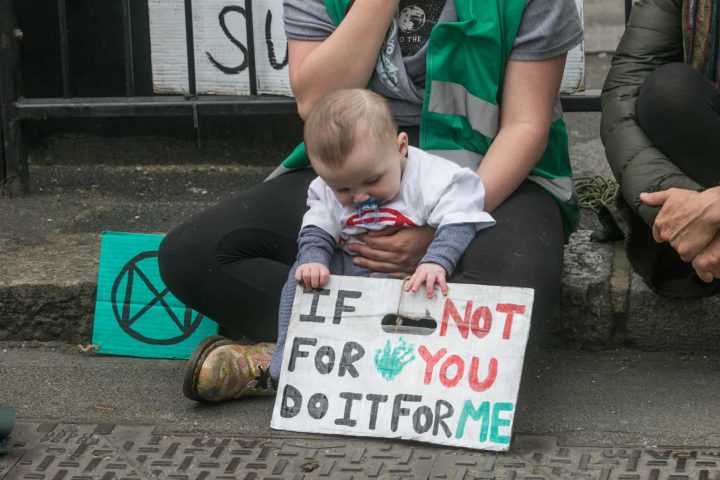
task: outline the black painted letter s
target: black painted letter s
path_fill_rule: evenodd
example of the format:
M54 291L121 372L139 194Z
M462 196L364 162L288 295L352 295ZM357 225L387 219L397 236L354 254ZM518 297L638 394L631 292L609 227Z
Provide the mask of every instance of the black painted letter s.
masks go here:
M231 12L239 13L245 17L245 11L242 7L236 6L226 6L220 11L218 18L220 26L226 36L232 43L238 47L243 54L244 59L242 63L236 67L227 67L218 62L209 52L205 52L210 62L221 71L226 74L238 74L243 71L248 67L248 50L241 42L234 37L228 29L225 19L226 15Z

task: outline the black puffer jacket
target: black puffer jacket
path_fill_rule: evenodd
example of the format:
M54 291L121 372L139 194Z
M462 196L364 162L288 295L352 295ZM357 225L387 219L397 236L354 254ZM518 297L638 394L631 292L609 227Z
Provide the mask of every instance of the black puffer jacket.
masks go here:
M634 5L624 34L612 62L612 66L604 85L602 95L601 137L610 166L621 187L623 196L632 209L640 215L648 225L652 225L658 209L642 204L638 198L640 193L666 189L673 187L697 190L701 187L685 175L658 150L654 147L637 122L636 105L639 90L646 77L658 67L671 62L683 61L681 14L682 0L639 0Z

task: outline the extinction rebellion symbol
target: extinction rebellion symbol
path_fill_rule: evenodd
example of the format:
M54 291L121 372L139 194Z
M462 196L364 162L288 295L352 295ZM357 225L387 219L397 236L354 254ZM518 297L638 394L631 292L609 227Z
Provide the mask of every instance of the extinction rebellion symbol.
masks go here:
M154 345L171 345L179 343L191 336L201 323L202 315L178 303L174 311L168 302L172 296L160 279L157 264L158 251L147 251L137 255L125 264L115 280L111 293L111 303L115 317L122 330L135 339L141 342ZM178 317L177 312L182 312L182 321Z

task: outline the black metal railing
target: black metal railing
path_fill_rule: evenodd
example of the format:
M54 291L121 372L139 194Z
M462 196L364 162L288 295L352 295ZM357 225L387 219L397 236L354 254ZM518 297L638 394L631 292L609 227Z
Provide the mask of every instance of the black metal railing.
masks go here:
M0 190L15 192L27 190L28 170L23 133L23 122L32 119L67 118L81 117L88 118L193 116L196 126L198 116L215 115L250 115L261 114L280 115L297 114L294 99L290 97L257 94L255 49L253 38L252 0L244 0L245 17L247 24L247 65L250 82L250 95L231 96L197 95L195 63L195 51L192 15L192 0L184 0L189 95L153 95L151 75L138 73L150 71L149 28L146 22L139 27L137 19L140 14L147 15L147 0L121 0L123 86L112 96L86 96L80 87L74 87L73 62L68 11L68 0L57 0L57 23L59 46L60 89L54 86L55 91L61 92L61 97L46 94L24 95L20 78L21 64L19 43L23 35L17 26L14 7L18 5L14 0L0 0L0 146ZM599 91L594 90L560 97L566 112L600 111ZM147 38L138 52L136 46L136 40L141 33ZM632 5L632 0L625 0L626 18Z
M0 188L10 180L13 180L14 187L24 188L28 178L27 165L24 156L24 144L21 133L21 126L14 107L14 103L18 96L17 88L18 84L18 62L17 41L20 34L15 26L12 6L9 0L0 0L0 140L2 141L0 151Z
M633 4L635 0L625 0L625 23L627 23Z
M73 90L72 58L67 0L57 0L57 19L59 42L61 97L42 95L24 96L18 78L21 67L18 56L18 39L12 36L17 29L13 0L0 0L0 33L4 41L0 44L0 101L2 105L2 148L0 152L0 187L8 191L24 190L27 185L28 171L23 149L24 145L22 122L32 119L67 118L79 117L96 118L150 116L154 117L179 116L230 115L251 115L258 114L281 115L296 114L295 100L290 97L257 94L256 69L252 21L252 0L244 0L248 39L247 63L250 95L231 96L213 95L196 95L195 52L191 0L184 0L188 81L189 95L152 95L152 85L138 85L136 71L136 58L133 40L136 36L134 13L144 8L147 15L147 1L122 0L122 20L124 91L113 96L82 96ZM141 88L146 95L136 95ZM143 52L148 62L150 53ZM149 32L144 32L147 38L149 43ZM152 82L147 74L147 84Z
M132 41L133 33L131 5L131 0L122 0L123 14L123 43L124 47L126 95L129 97L135 96L135 86L133 54L133 48Z

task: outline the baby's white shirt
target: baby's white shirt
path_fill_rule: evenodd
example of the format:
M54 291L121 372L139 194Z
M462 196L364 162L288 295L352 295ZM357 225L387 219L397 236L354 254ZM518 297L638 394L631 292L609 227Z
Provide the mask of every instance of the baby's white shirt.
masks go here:
M331 188L319 177L312 181L309 187L307 204L309 208L303 218L302 227L313 225L326 231L340 244L359 241L354 236L373 230L380 230L389 226L420 226L429 225L436 229L448 224L475 223L476 231L496 224L494 218L484 210L485 189L478 175L470 169L414 147L409 147L408 156L398 195L390 201L378 206L379 216L376 222L374 212L366 212L360 217L357 206L343 207L337 200Z

